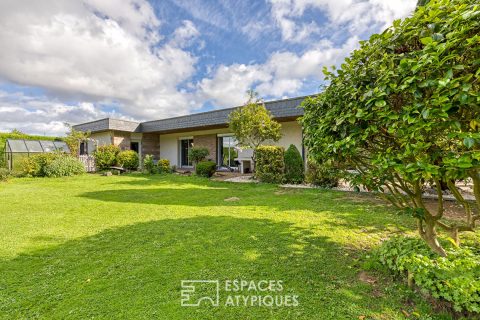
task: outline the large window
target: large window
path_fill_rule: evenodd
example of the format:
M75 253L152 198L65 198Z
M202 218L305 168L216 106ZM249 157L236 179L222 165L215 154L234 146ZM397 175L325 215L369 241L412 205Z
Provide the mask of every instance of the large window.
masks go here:
M191 167L193 164L189 156L189 151L193 146L193 139L184 139L180 140L180 165L183 167Z
M234 159L238 158L238 152L236 148L237 144L237 141L234 136L224 136L222 137L218 137L218 165L222 167L232 168L233 167L237 167L237 163Z

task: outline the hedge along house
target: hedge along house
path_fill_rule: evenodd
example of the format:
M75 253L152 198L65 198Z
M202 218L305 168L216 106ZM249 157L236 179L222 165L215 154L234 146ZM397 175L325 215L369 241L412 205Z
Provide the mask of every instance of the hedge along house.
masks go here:
M208 159L216 162L219 168L237 169L245 173L251 171L251 158L254 151L246 149L242 150L236 146L236 139L228 127L228 115L237 108L231 108L145 122L135 122L108 118L76 125L72 128L81 131L91 131L91 139L96 143L88 142L81 143L80 154L89 154L93 152L96 146L111 144L117 145L123 150L133 150L138 152L141 158L148 154L152 154L155 160L166 159L179 168L192 168L192 163L188 156L189 149L193 147L203 147L209 150ZM306 97L299 97L295 98L265 102L265 106L271 113L273 118L281 124L282 138L276 143L269 143L287 148L293 143L305 159L303 144L302 128L298 121L299 117L303 115L303 109L298 106Z

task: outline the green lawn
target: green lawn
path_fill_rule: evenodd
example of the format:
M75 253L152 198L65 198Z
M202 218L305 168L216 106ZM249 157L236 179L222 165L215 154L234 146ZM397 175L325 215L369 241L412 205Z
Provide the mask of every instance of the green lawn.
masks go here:
M408 217L400 216L384 205L371 199L341 192L314 190L285 191L275 186L213 182L196 177L127 175L107 177L96 175L85 175L80 177L51 179L17 179L0 185L0 318L87 319L364 319L403 319L405 313L418 312L423 319L442 318L438 315L428 316L432 312L426 304L402 285L379 275L373 275L374 284L360 279L361 257L384 237L409 230L413 223ZM282 280L284 288L280 295L298 295L299 305L295 307L219 306L181 307L181 280L221 280ZM231 197L238 197L239 201L224 201ZM226 295L221 287L221 300Z

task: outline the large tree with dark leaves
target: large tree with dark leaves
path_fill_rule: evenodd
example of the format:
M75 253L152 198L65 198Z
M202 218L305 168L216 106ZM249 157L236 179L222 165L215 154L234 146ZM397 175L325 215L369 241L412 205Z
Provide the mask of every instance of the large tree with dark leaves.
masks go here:
M311 156L320 162L327 161L339 164L339 169L350 172L353 167L357 173L348 177L353 183L377 191L399 208L404 208L416 218L420 235L434 251L441 255L447 254L438 240L437 229L442 227L458 244L460 231L473 231L480 218L480 94L480 6L477 0L432 0L425 6L420 6L410 18L394 22L393 26L382 33L374 35L347 58L338 71L325 70L326 78L330 83L321 95L304 101L305 113L303 121L305 129L305 141ZM463 207L465 213L463 222L449 222L444 219L443 186L447 186L451 193ZM425 204L422 194L427 186L437 191L438 203L434 210ZM455 181L472 181L475 201L467 201Z

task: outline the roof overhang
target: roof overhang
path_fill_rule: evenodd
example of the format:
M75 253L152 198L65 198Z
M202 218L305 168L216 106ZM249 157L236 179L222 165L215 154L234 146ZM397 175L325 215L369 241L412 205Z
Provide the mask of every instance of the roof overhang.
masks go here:
M139 123L135 122L108 118L72 126L76 130L83 131L98 132L111 130L128 132L151 133L165 133L184 132L198 130L203 130L228 127L228 117L230 113L239 107L235 107L188 115ZM301 102L308 96L265 102L265 106L271 113L274 119L281 122L295 120L303 115L303 110L300 106Z

